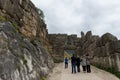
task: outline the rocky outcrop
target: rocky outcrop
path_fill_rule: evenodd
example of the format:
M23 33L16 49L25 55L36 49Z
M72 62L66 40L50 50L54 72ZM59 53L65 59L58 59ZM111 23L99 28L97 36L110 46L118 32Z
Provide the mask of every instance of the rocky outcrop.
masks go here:
M80 43L82 45L78 45L80 46L81 55L80 53L81 57L83 55L89 55L91 57L91 61L93 64L100 65L104 67L110 68L109 67L117 69L119 72L120 70L120 62L119 64L120 60L120 47L119 49L120 45L119 46L120 42L116 37L109 33L107 33L103 35L100 37L99 36L95 36L91 35L90 30L84 37L82 32L82 38L81 36Z
M42 11L41 10L36 8L30 0L3 0L5 1L1 0L0 1L0 16L5 17L6 20L12 22L13 24L17 24L19 26L18 28L19 32L20 32L26 36L32 39L33 38L37 36L38 38L38 36L42 38L41 39L45 39L47 34L46 25L44 22L44 21L40 14L41 14ZM42 40L44 41L46 40Z
M53 68L54 64L52 59L49 53L48 52L47 48L44 47L40 42L40 41L35 39L31 41L30 40L19 33L17 33L15 27L9 22L0 22L0 80L41 80L43 76L46 76L50 71Z
M36 8L30 0L0 0L0 80L40 80L48 74L52 69L54 65L53 60L51 56L48 51L49 51L48 33L46 27L46 25L41 14L41 10Z

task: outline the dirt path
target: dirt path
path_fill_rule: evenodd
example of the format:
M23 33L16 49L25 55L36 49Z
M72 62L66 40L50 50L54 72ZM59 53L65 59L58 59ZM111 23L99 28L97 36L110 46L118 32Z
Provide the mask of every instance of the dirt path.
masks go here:
M110 73L107 72L96 68L92 66L91 68L92 72L90 73L83 73L82 70L82 66L81 68L81 72L80 73L72 74L71 71L71 66L69 63L69 68L67 69L64 68L64 64L63 63L56 65L56 66L53 71L48 77L47 80L120 80L120 79L119 79L115 76Z

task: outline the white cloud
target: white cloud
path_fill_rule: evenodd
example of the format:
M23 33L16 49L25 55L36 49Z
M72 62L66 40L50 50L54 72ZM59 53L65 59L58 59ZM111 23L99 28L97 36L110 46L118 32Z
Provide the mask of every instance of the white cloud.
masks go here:
M88 32L86 31L91 30L92 31L94 35L102 35L107 32L109 32L116 36L120 38L120 26L119 28L120 22L120 0L32 0L33 3L38 7L44 11L45 16L45 20L47 24L49 34L50 33L62 33L75 34L75 32L79 36L81 31Z

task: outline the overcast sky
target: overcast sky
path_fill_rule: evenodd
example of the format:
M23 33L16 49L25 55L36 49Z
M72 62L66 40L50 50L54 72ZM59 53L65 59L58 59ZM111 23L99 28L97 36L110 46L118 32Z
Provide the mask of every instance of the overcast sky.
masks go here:
M45 21L47 25L48 31L50 33L62 33L73 34L77 34L79 37L81 31L85 32L85 33L90 30L92 31L93 35L98 35L100 36L108 32L114 35L120 39L120 0L32 0L32 1L36 6L37 7L43 10L45 17Z

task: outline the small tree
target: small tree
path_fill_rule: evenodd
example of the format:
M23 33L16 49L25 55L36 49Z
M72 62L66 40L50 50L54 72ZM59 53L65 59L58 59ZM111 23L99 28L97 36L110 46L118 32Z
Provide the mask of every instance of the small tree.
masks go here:
M40 16L40 18L44 20L44 16L45 18L43 11L40 9L38 9L38 12Z

